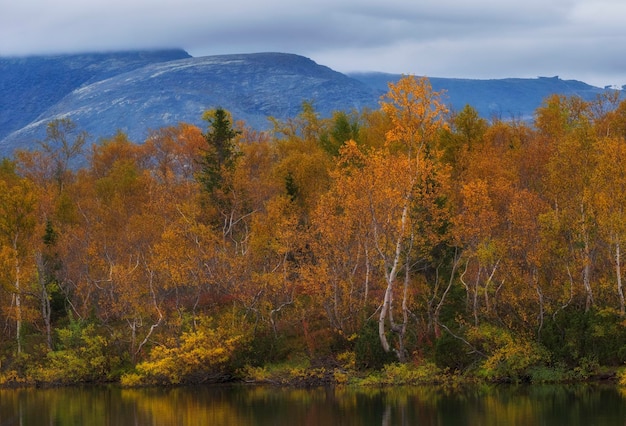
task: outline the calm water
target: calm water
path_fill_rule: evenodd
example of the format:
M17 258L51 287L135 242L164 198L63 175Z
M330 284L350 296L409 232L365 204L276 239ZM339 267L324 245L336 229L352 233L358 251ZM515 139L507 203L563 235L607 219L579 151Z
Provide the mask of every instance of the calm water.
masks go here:
M357 390L345 389L322 389L304 390L241 386L237 387L188 387L169 389L121 389L117 387L76 387L53 389L0 390L0 425L91 425L195 425L323 425L529 425L615 425L626 426L626 392L613 387L595 386L511 386L481 387L463 390L447 391L432 387Z

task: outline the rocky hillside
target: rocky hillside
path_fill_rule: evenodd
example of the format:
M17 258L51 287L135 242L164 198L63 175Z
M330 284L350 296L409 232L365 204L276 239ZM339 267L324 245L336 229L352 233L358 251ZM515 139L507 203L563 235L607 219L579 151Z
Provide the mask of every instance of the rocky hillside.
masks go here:
M342 74L299 55L279 53L240 54L193 58L183 50L98 53L18 58L0 58L0 155L10 155L16 147L31 147L44 137L46 124L56 118L69 117L92 136L92 140L113 135L119 130L126 132L133 141L142 142L152 129L184 122L202 125L201 115L204 110L220 106L231 111L235 119L242 119L255 128L261 129L269 127L267 116L283 119L297 115L303 101L311 101L322 116L329 116L333 111L377 107L380 96L386 91L388 82L397 80L401 76L376 73ZM577 81L566 81L556 78L475 80L430 78L435 90L445 89L451 108L460 109L466 104L473 105L485 118L529 118L545 97L552 93L577 94L586 98L594 97L603 90Z

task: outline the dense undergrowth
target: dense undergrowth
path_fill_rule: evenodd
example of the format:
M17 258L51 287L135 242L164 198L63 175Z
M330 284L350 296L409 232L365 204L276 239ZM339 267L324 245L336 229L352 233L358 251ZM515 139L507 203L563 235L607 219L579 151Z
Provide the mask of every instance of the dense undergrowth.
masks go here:
M115 342L106 340L93 324L74 322L67 328L59 329L57 349L53 351L42 350L40 354L24 355L13 362L11 369L5 369L0 376L0 386L53 386L86 383L118 383L124 386L164 386L234 382L304 387L346 385L355 386L437 385L456 386L474 383L567 383L587 381L607 381L626 385L626 369L601 365L598 351L592 349L569 361L557 357L545 347L535 342L517 338L507 331L490 326L479 327L468 334L469 341L450 342L443 338L438 347L430 346L430 352L414 357L411 362L399 363L383 351L363 351L363 345L353 344L353 349L315 359L288 346L295 342L269 342L244 332L234 335L206 318L199 321L196 331L184 332L178 341L166 346L154 346L144 361L133 363L115 350ZM256 355L264 352L275 354L269 363ZM367 344L377 348L377 336L372 336ZM269 343L273 348L261 347Z

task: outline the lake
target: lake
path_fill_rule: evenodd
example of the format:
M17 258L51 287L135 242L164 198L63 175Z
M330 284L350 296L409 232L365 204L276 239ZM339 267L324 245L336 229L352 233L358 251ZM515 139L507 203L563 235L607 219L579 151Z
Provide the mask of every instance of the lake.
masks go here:
M160 389L154 388L124 389L114 386L75 387L44 389L0 389L0 425L59 425L113 425L117 426L130 425L235 425L239 426L274 425L469 425L585 425L626 425L626 391L612 386L589 385L551 386L545 385L517 386L499 385L448 390L437 387L410 387L373 389L332 388L299 389L258 386L201 386Z

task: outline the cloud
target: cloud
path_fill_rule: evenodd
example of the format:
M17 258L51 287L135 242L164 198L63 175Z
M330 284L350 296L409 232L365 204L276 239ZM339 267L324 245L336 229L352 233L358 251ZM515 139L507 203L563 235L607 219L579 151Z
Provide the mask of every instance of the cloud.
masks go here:
M220 4L198 0L93 0L88 2L76 0L22 0L4 4L0 20L0 55L18 55L83 51L166 47L182 47L195 56L266 51L279 51L299 53L338 70L374 70L428 75L485 78L555 75L592 79L594 84L626 84L622 47L626 32L620 18L626 15L626 5L620 0L423 0L419 2L366 0L268 0L261 2L250 0L231 0Z

